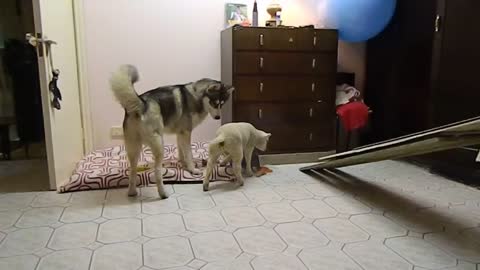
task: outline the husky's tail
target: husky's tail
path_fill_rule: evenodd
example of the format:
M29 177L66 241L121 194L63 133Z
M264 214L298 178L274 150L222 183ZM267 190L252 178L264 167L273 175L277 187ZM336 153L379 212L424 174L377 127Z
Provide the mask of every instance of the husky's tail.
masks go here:
M110 85L113 92L116 98L128 114L129 113L141 112L144 108L144 104L135 91L133 84L139 80L139 75L137 69L132 65L123 65L116 71L115 71L110 79Z

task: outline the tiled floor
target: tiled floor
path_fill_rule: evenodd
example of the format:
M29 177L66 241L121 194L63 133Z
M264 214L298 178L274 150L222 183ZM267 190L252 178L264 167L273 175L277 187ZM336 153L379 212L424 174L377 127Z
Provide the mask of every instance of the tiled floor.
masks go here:
M0 195L0 269L96 270L201 269L207 270L220 269L256 270L337 269L435 269L480 270L480 190L476 190L431 174L422 169L400 162L388 161L374 164L354 167L316 177L298 172L298 165L272 166L274 173L263 177L247 179L244 187L233 190L229 184L213 184L210 192L204 194L200 185L167 186L171 198L161 201L156 199L155 187L142 188L140 197L132 199L126 198L126 189L62 194L49 192L6 194Z

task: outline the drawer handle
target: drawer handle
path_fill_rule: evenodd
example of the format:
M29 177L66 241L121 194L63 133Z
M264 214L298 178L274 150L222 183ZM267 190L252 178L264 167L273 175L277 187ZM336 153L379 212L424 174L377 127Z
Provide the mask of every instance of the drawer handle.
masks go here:
M262 81L259 86L259 89L260 93L264 93L263 92L264 85Z
M259 38L260 46L263 46L264 44L264 35L262 34L260 34Z
M323 100L317 100L317 103L323 103Z
M312 61L312 69L315 69L316 65L316 58L313 58Z
M315 87L316 87L315 83L312 83L311 87L311 91L314 92L315 92Z
M263 113L262 109L259 109L258 111L258 115L259 119L262 119L263 115Z
M309 136L309 141L313 141L313 133L310 133Z
M264 63L264 58L262 57L260 57L259 61L259 65L261 69L263 69Z
M318 37L314 36L313 41L313 46L315 47L317 43L317 38Z
M313 117L313 108L310 108L309 111L309 116L312 117Z

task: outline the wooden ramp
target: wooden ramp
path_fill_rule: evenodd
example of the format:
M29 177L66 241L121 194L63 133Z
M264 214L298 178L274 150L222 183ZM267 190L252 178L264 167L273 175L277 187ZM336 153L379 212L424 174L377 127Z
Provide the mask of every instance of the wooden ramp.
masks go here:
M319 159L320 163L311 166L300 168L300 171L304 172L312 170L327 169L336 168L379 161L383 160L404 158L411 156L419 155L456 148L480 144L480 117L473 118L432 129L393 139L361 147L350 151L323 157Z

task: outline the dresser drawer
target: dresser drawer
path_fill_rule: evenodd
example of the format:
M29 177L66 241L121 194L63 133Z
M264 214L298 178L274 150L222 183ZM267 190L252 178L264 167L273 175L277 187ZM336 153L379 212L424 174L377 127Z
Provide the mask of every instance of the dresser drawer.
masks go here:
M338 48L338 33L336 30L324 29L319 30L317 29L298 29L296 37L296 43L297 49L301 50L324 51L329 51L336 52Z
M267 152L271 153L280 152L292 152L315 151L322 151L334 149L335 142L334 139L334 131L332 127L324 125L315 128L305 127L296 127L278 126L272 127L274 126L256 127L272 133L268 143Z
M285 53L263 52L237 52L234 56L234 72L239 75L244 74L335 74L336 70L336 64L337 58L336 54L330 53L319 53L315 54L305 53Z
M251 28L235 27L233 33L233 42L234 50L297 50L296 39L296 33L295 29L267 28Z
M322 77L316 76L286 77L257 76L237 76L234 82L235 88L235 99L240 102L245 101L269 102L276 101L300 101L323 102L330 103L334 102L336 81L334 76L326 76Z
M334 109L330 104L324 103L244 103L239 103L234 108L235 121L249 122L253 124L263 125L268 124L286 125L292 127L305 124L313 125L314 126L330 120L334 117Z

